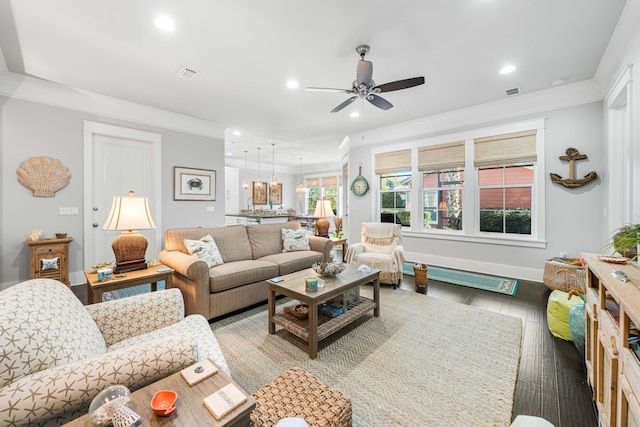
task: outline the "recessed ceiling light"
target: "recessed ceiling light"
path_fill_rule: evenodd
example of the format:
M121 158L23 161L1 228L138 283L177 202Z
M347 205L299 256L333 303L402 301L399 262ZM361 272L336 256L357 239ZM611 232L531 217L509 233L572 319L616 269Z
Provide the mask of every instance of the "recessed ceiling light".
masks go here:
M241 134L241 132L236 130L236 131L233 132L233 135L238 136L242 135Z
M299 87L299 83L297 81L293 80L289 80L286 84L287 87L291 89L295 89Z
M232 156L232 152L228 152L227 154L228 156Z
M565 84L566 80L561 78L559 79L558 79L551 81L551 84L554 86Z
M501 75L502 74L507 74L512 72L516 70L516 67L513 65L506 65L499 71Z
M170 17L166 16L159 16L154 20L154 24L159 28L164 31L169 31L167 32L173 31L175 30L175 26L172 19Z
M359 117L360 115L358 111L354 111L350 113L350 117L355 118Z

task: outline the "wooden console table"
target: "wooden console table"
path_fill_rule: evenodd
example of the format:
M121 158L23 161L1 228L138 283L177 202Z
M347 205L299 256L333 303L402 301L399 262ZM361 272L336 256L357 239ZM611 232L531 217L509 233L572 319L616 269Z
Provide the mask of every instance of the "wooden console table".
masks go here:
M69 274L69 244L74 239L70 238L47 239L31 241L30 239L24 243L31 248L30 276L32 279L39 278L46 278L58 280L70 287ZM55 266L47 267L46 260L55 260Z
M603 262L594 254L582 254L587 263L586 316L586 331L585 358L588 381L592 387L597 408L600 426L621 426L635 425L640 419L640 353L637 341L634 340L640 324L640 269L637 261L624 265L619 265ZM621 271L628 276L627 282L614 278L611 274L613 270Z

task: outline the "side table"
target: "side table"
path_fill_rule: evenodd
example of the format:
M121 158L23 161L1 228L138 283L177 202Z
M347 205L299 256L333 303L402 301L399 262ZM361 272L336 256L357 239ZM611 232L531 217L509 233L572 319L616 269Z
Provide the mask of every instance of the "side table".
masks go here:
M165 288L171 288L172 282L173 270L161 264L157 264L143 270L132 271L120 274L113 274L110 279L102 281L98 280L97 272L93 271L86 271L85 274L87 285L88 303L91 304L101 302L103 293L109 291L117 290L144 284L151 284L151 291L157 291L157 282L164 280L166 284ZM157 271L160 269L167 269L167 271Z
M346 261L345 260L346 253L348 248L347 239L345 238L340 238L330 237L330 240L332 240L334 248L337 246L341 246L342 248L342 262Z
M70 238L51 239L47 239L32 241L29 240L24 243L31 248L30 276L32 279L37 278L46 278L58 280L70 287L69 274L69 244L74 239Z
M251 411L255 408L255 401L252 396L248 394L220 368L216 374L192 386L188 385L179 372L151 384L136 391L132 392L129 406L143 418L143 425L155 426L159 425L192 427L204 425L218 427L249 426L249 419ZM203 404L204 398L215 392L229 383L233 383L247 395L247 401L218 421L214 417ZM177 393L176 410L168 417L157 416L151 409L150 404L153 395L159 390L172 390ZM93 427L87 414L65 425L71 427Z

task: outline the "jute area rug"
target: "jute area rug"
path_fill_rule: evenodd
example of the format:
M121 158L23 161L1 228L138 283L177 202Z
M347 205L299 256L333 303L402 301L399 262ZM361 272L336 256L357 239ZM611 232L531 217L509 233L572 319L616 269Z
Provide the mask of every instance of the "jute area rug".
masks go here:
M430 297L417 293L383 287L381 291L381 317L365 316L352 325L320 342L317 360L308 359L305 343L282 329L274 335L268 335L266 305L214 323L212 327L225 355L233 377L247 392L253 393L290 367L301 367L316 375L332 387L342 392L352 400L354 426L508 426L511 421L512 405L519 360L522 327L520 319ZM285 299L279 301L278 310L295 302ZM371 287L363 287L361 294L371 297Z

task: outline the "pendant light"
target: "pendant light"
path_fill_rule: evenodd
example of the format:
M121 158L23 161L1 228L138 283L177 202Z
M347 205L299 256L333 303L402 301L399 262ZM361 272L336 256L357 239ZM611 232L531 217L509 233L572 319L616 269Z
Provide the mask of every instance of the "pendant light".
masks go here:
M259 189L262 188L263 183L261 178L260 177L260 147L257 148L258 152L258 176L255 182L255 187Z
M242 184L242 188L246 190L247 188L248 190L249 186L247 176L247 150L244 151L245 163L245 176Z
M305 186L304 188L302 173L302 158L300 158L300 165L299 170L300 180L296 185L296 192L299 193L304 193L306 190Z
M278 183L277 179L275 175L275 144L272 144L272 176L270 182L270 187L274 189L277 187Z

